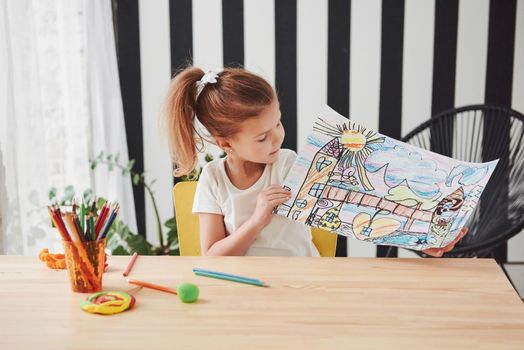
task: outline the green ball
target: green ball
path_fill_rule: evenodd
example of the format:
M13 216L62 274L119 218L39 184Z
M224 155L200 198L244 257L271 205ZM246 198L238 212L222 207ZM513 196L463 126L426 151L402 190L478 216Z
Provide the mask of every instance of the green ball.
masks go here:
M199 293L199 288L195 285L191 283L183 283L177 286L177 290L178 296L181 301L185 303L190 303L194 302L198 299Z

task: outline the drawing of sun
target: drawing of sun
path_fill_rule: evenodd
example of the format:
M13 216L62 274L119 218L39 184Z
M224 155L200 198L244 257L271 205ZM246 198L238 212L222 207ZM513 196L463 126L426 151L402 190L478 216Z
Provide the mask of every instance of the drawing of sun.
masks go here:
M353 152L356 152L361 150L365 147L366 143L366 138L363 134L356 130L344 130L342 134L341 140L341 144L347 149Z
M314 130L323 134L334 137L338 137L343 150L339 160L339 166L345 169L354 166L357 170L358 177L365 190L370 191L374 189L367 175L364 165L366 158L375 150L370 146L373 144L384 143L385 137L380 136L375 132L367 129L355 123L350 122L342 124L333 125L319 118L320 122L316 122L314 126Z

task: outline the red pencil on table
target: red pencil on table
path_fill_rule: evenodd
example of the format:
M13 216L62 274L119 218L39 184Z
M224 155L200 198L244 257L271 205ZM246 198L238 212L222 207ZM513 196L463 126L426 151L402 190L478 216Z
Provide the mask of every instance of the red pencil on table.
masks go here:
M128 276L138 256L138 254L136 251L132 256L124 272L123 271L123 276L126 277Z

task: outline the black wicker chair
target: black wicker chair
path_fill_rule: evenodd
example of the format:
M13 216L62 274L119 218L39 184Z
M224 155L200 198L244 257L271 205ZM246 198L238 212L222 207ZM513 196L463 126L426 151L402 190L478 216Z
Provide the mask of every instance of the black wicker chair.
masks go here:
M425 122L404 137L401 141L464 161L480 162L500 159L495 171L481 197L480 202L470 219L468 226L470 231L455 247L451 252L446 253L444 257L495 257L499 263L503 263L494 252L496 248L524 229L524 115L509 108L480 105L473 105L444 111ZM416 253L422 256L427 256L420 252Z

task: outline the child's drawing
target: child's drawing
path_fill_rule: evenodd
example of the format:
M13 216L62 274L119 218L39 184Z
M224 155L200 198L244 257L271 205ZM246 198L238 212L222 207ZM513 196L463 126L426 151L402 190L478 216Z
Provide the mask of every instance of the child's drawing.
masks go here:
M292 191L292 199L277 208L276 213L300 222L361 240L419 250L445 246L455 238L472 212L498 161L483 163L466 163L409 145L367 129L341 116L327 116L318 119L284 184Z

